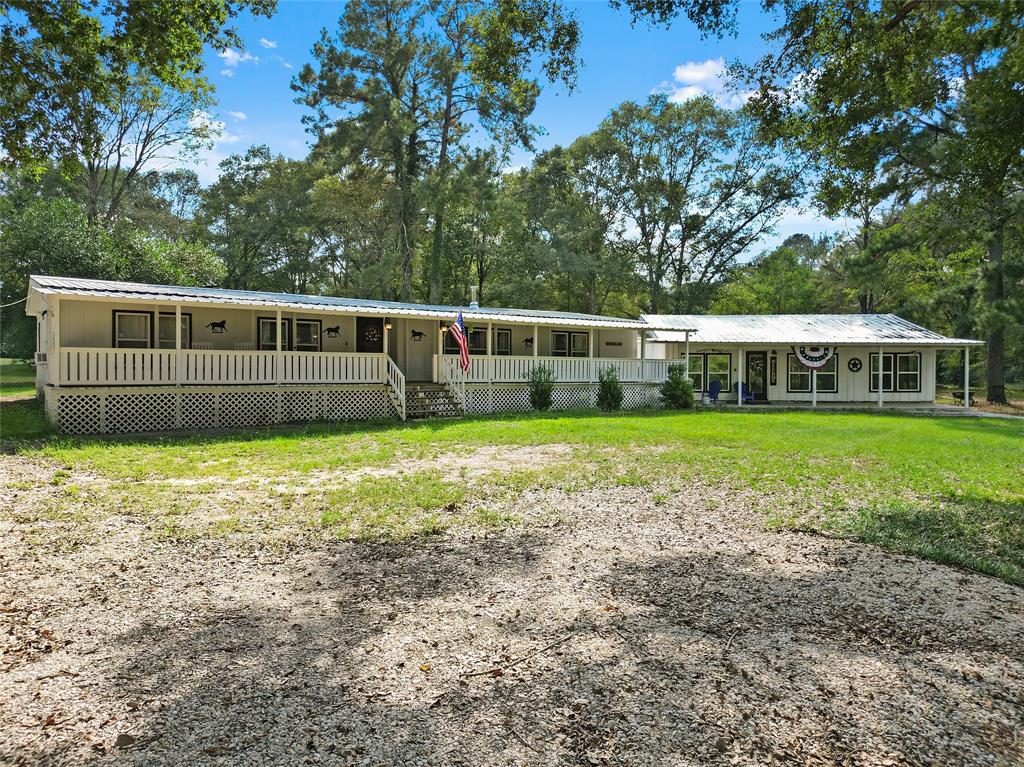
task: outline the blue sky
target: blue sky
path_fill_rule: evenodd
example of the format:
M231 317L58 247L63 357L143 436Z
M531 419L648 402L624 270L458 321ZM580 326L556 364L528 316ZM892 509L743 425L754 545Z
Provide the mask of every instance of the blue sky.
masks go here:
M532 120L545 130L536 145L542 150L592 131L613 107L626 100L643 100L654 90L665 89L681 99L692 93L709 92L726 104L738 97L723 90L720 78L722 63L737 58L750 61L766 49L761 34L773 27L772 19L763 15L756 1L741 4L738 37L704 40L685 19L666 29L632 24L628 13L611 9L604 0L565 4L578 14L582 29L581 57L583 62L576 89L570 93L557 86L545 87ZM312 59L311 50L323 27L333 30L344 6L342 2L282 0L272 19L241 18L237 24L246 50L210 51L206 54L207 72L215 86L218 104L214 114L224 124L221 138L202 157L197 169L204 184L215 179L217 162L254 144L266 144L274 151L296 159L307 155L310 139L300 119L307 110L296 104L289 84L302 65ZM794 232L833 232L842 224L821 219L812 212L791 211L780 223L778 235L760 245L767 248ZM512 166L529 165L531 154L521 149L511 157Z

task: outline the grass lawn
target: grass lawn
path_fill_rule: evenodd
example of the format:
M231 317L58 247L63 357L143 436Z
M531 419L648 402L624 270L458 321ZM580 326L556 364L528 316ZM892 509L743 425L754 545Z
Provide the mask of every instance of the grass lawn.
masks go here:
M516 524L515 501L534 488L580 489L605 485L629 485L660 499L715 483L758 505L768 526L846 537L990 574L1024 586L1024 421L852 413L730 412L524 415L409 424L337 424L265 429L201 436L179 435L138 438L69 438L48 433L37 403L4 401L0 427L8 451L61 467L51 481L61 487L40 514L40 530L52 521L73 518L87 527L109 514L144 515L156 537L176 540L293 528L346 538L396 538L436 533L462 525L500 527Z
M29 363L0 357L0 398L6 399L22 397L30 397L34 395L36 374L34 366Z

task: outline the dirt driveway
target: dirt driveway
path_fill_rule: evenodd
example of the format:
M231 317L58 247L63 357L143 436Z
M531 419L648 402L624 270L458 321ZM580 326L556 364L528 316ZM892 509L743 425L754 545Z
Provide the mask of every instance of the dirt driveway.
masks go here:
M515 502L523 524L501 533L463 532L400 545L305 541L280 551L229 538L185 544L157 543L131 518L111 517L100 540L69 550L31 544L15 518L0 526L0 763L21 765L394 764L494 765L921 764L1024 765L1024 591L997 581L860 545L762 528L755 498L695 486L692 496L664 498L636 488L536 493Z

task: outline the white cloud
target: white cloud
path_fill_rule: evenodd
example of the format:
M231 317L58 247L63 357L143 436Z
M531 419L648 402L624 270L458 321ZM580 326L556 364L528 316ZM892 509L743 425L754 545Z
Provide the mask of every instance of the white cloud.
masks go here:
M673 88L669 97L669 100L675 103L681 103L691 99L706 95L708 92L703 88L697 85L686 85L677 88Z
M278 47L278 45L276 41L269 40L265 38L260 38L259 43L265 48L270 49L274 49Z
M293 69L293 65L285 60L285 59L278 55L274 55L273 58L280 63L284 68L289 69Z
M703 62L687 62L676 67L674 71L674 78L677 82L690 85L699 84L714 83L722 78L726 70L724 58L710 59Z
M239 111L228 111L227 114L239 121L243 121L247 119L246 113Z
M668 94L669 100L675 103L682 103L691 99L703 96L711 96L721 106L732 109L742 107L757 91L737 91L727 90L727 69L724 59L720 57L699 62L690 61L677 66L673 73L673 82L664 82L655 90Z
M234 69L241 63L249 62L258 63L260 59L246 51L238 51L232 48L226 48L217 54L223 61L226 67Z
M220 71L220 74L225 77L233 77L235 73L234 70L230 69L224 69Z

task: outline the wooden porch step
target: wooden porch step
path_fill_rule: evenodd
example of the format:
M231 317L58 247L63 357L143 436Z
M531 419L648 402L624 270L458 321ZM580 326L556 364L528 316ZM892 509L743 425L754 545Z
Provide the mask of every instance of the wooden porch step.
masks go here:
M464 416L463 410L445 384L425 383L406 384L406 415L408 419L415 420L433 418L452 418Z

